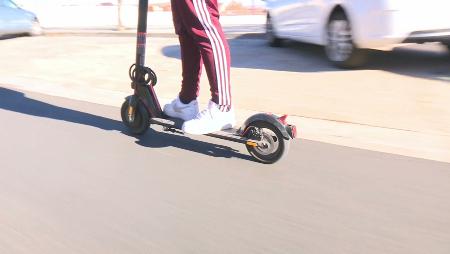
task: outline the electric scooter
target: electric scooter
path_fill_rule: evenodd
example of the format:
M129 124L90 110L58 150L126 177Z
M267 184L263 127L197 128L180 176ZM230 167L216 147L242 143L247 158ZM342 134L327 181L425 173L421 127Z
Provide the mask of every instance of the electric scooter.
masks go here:
M145 57L147 33L147 24L148 0L140 0L139 5L137 38L136 61L129 69L129 76L132 82L131 86L135 93L127 97L124 102L121 108L121 117L124 124L133 135L142 135L147 131L151 124L162 126L164 131L175 133L182 133L181 128L184 120L170 117L164 114L162 110L155 92L154 87L157 83L157 77L155 72L148 67L145 67ZM254 115L247 119L241 127L220 131L215 133L205 134L207 136L244 144L249 152L257 161L268 164L274 163L278 161L286 155L289 149L291 139L295 138L297 134L296 127L286 122L287 115L279 117L272 114L259 113Z

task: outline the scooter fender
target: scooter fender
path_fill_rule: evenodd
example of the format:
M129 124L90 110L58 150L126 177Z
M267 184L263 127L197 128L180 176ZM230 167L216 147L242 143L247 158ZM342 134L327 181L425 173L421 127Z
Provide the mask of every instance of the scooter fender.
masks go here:
M276 127L281 133L286 140L292 139L287 130L287 127L280 122L277 116L276 116L272 114L259 113L252 116L245 121L241 128L244 132L248 129L246 128L250 126L255 122L260 122L260 121L269 123Z
M144 94L144 96L132 95L127 96L125 99L131 102L132 102L134 107L136 107L138 101L142 102L145 107L150 115L150 117L154 117L158 116L157 113L157 111L154 104L150 99L150 101L147 99L145 98L149 98L149 94L146 89L142 88L139 88L142 90L138 91L142 94ZM131 101L130 100L131 97Z
M136 107L137 103L137 97L134 95L128 95L130 96L126 96L125 99L127 101L131 102L132 105L130 106Z

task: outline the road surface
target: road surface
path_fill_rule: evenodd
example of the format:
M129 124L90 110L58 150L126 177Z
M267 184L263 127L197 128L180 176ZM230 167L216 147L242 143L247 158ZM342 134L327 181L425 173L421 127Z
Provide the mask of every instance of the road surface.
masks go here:
M0 253L17 254L75 254L200 253L305 253L326 254L333 253L450 254L450 164L338 146L300 139L293 142L289 156L283 161L274 165L264 165L252 161L243 146L206 137L182 136L162 132L157 128L138 138L127 135L120 121L118 108L26 92L0 87L0 241Z

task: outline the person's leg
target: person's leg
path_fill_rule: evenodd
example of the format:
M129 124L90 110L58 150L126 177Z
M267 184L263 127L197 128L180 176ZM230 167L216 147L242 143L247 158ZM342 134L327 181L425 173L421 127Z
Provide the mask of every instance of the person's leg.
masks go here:
M181 52L182 68L182 82L181 91L179 94L180 101L187 104L194 100L196 100L199 94L199 85L202 67L202 58L199 50L194 40L189 34L183 32L179 34L179 39Z
M177 14L179 19L187 33L191 35L200 51L210 84L212 101L218 105L221 111L226 111L230 110L232 104L231 97L230 70L230 56L229 47L219 22L219 13L217 0L180 0L176 2L177 8Z
M179 1L177 0L172 0L172 12L175 31L179 36L180 47L181 51L182 69L182 75L181 90L177 98L164 106L163 111L168 116L182 119L186 121L193 119L197 116L199 110L198 107L198 103L196 99L198 97L199 89L199 82L201 73L202 61L200 52L194 40L186 30L181 19Z

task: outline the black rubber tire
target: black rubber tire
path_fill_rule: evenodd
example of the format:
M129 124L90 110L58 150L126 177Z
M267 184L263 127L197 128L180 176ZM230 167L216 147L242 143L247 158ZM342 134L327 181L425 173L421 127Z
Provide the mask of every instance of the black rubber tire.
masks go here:
M279 144L275 151L271 151L270 153L266 154L263 152L261 148L248 145L246 147L251 156L261 163L268 164L272 164L280 160L285 157L288 153L290 145L290 140L285 139L279 129L273 125L267 122L259 121L251 124L251 126L263 129L263 139L270 140ZM268 129L271 133L267 132Z
M133 122L129 122L128 117L128 111L129 101L125 100L121 108L121 115L122 121L124 124L132 134L137 135L141 135L143 134L149 129L150 125L150 116L147 109L145 107L141 101L138 101L137 106L135 110L135 118Z
M268 15L267 14L266 23L266 32L265 36L268 43L270 47L281 47L283 43L283 40L277 36L274 30L273 25L271 21L271 17Z
M326 28L327 32L327 45L325 46L325 50L328 60L338 67L348 69L362 66L366 62L368 54L368 50L357 48L353 41L353 36L350 22L345 13L341 12L336 12L331 16ZM338 45L335 41L333 44L332 26L338 24L334 22L346 22L341 24L345 24L345 28L348 34L348 40L344 43L347 43L346 47L350 47L349 52L344 54L341 52L340 56L338 52L340 46L342 51L342 45Z

